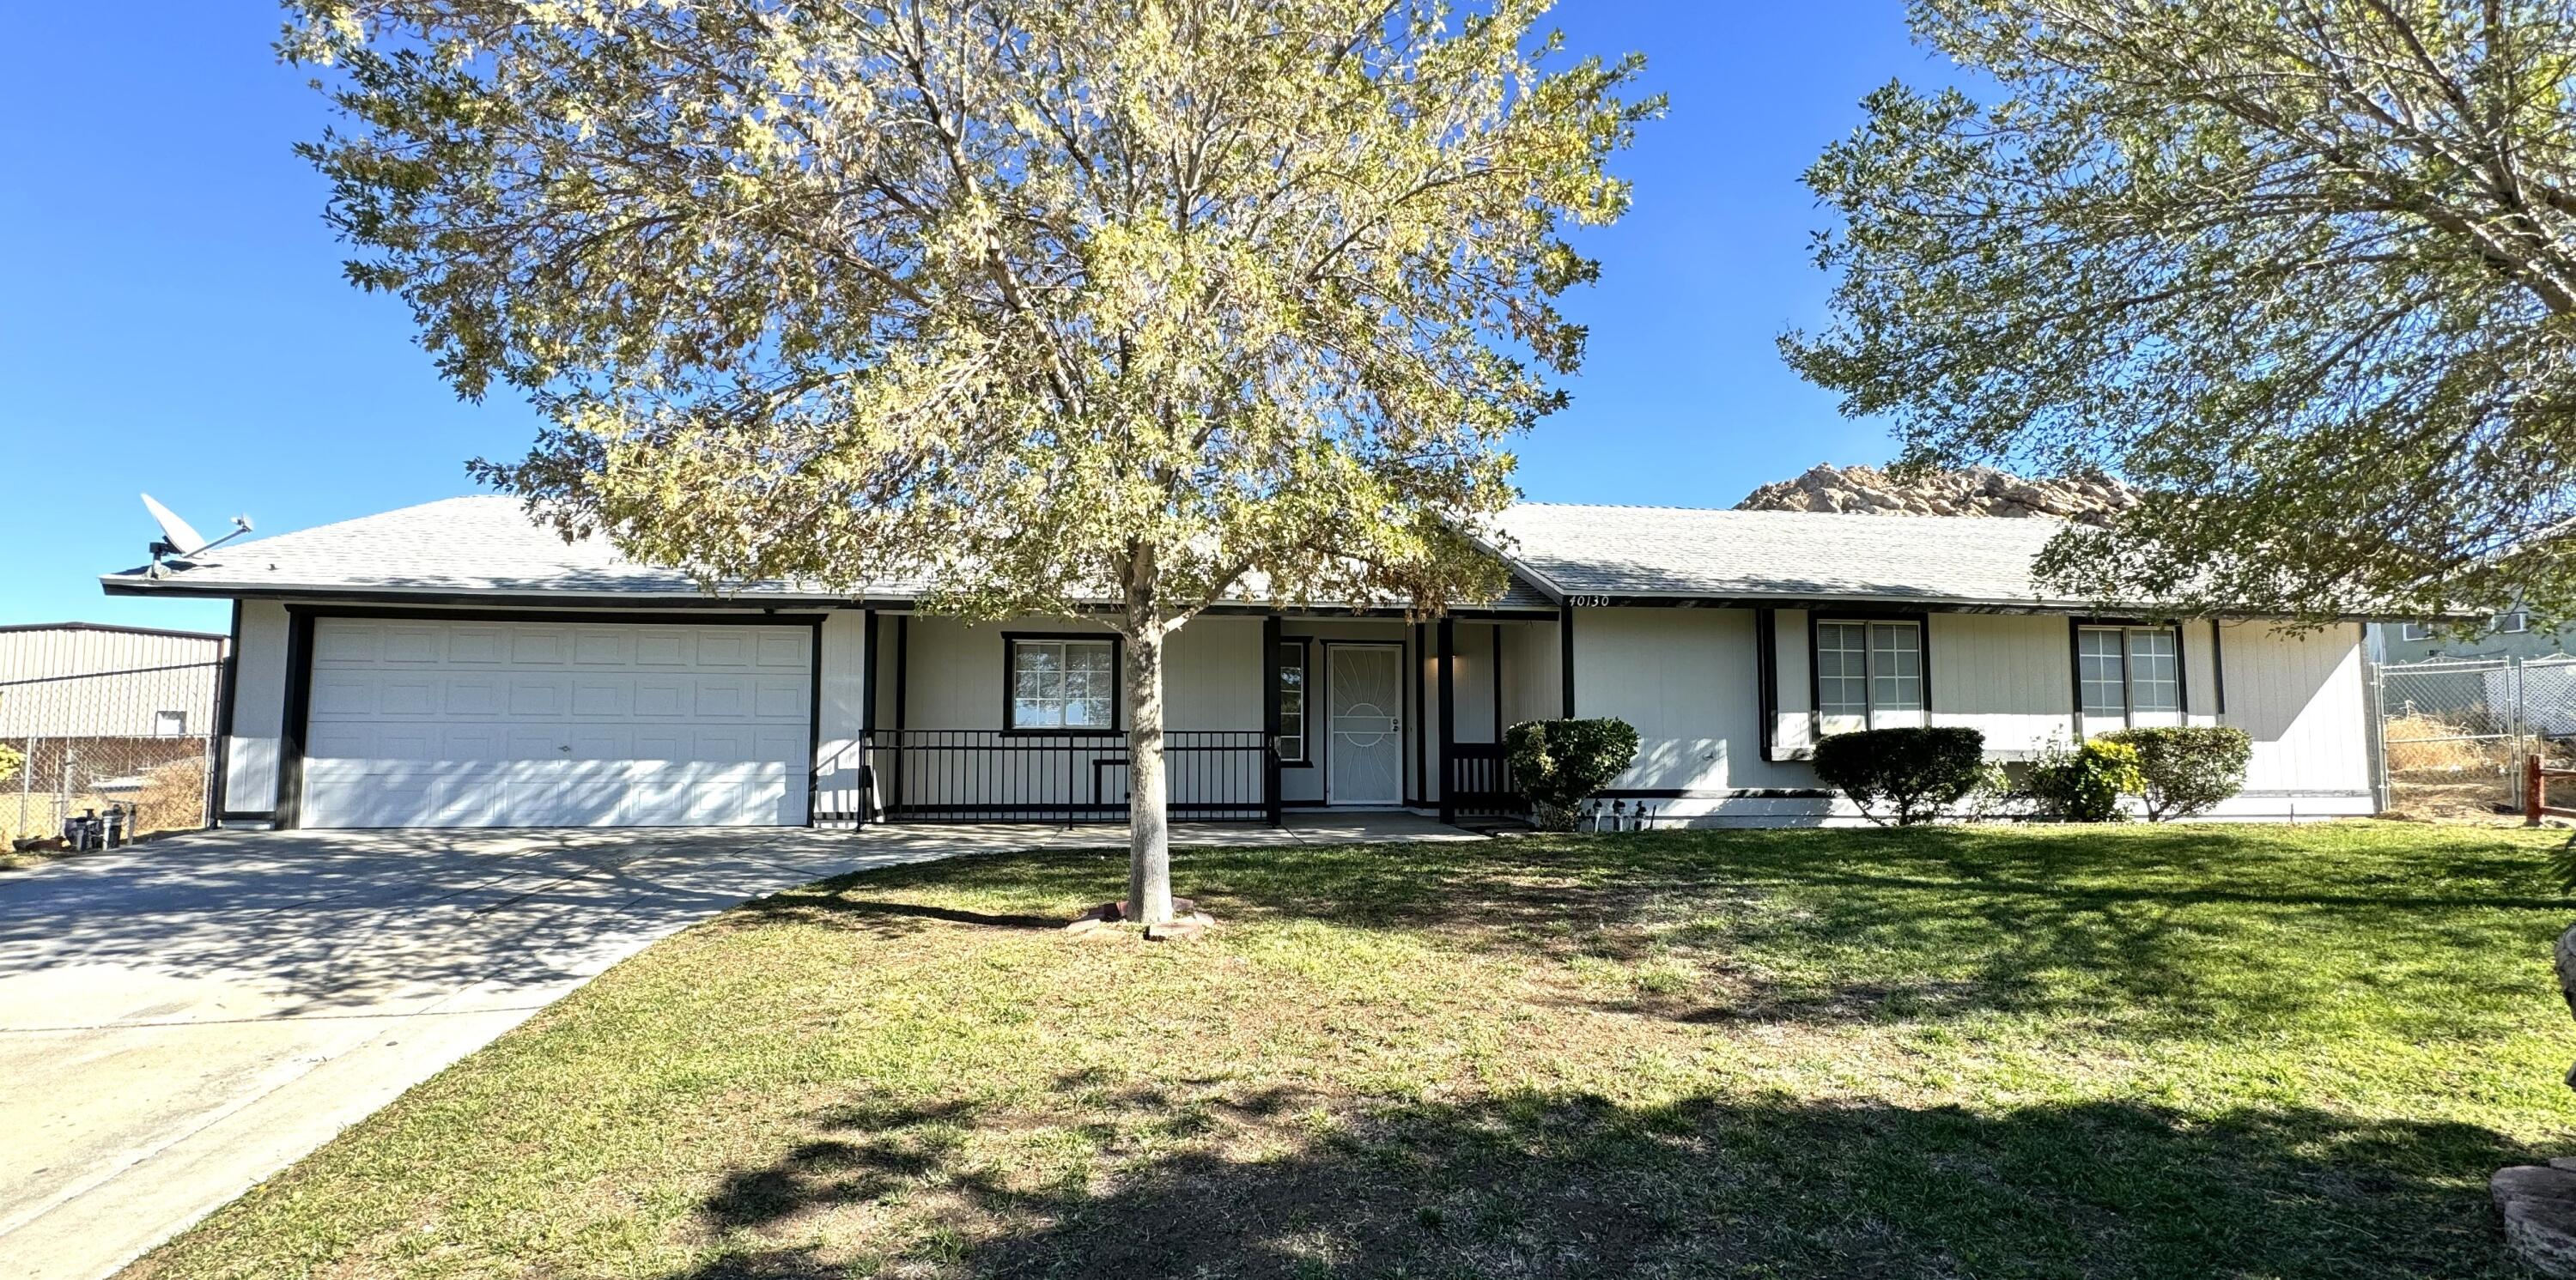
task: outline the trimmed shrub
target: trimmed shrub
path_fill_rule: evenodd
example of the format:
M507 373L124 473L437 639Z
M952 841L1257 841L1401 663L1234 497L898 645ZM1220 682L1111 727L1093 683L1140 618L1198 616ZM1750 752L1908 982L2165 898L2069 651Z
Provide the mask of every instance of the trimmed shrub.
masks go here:
M2251 738L2244 730L2230 727L2162 727L2126 729L2103 735L2103 740L2133 747L2142 784L2137 790L2150 821L2163 821L2201 813L2234 796L2241 789L2250 762Z
M2030 767L2025 786L2039 817L2068 822L2114 822L2127 817L2119 802L2123 794L2137 794L2144 786L2136 747L2097 737L2072 750L2054 741Z
M1884 804L1899 826L1929 821L1977 788L1987 778L1981 732L1962 727L1876 729L1823 737L1814 751L1813 764L1820 778L1845 794L1874 822L1887 825L1878 808Z
M1505 734L1506 756L1516 782L1531 805L1533 823L1545 831L1574 831L1577 807L1632 764L1639 748L1639 735L1629 723L1615 718L1528 721L1511 727Z

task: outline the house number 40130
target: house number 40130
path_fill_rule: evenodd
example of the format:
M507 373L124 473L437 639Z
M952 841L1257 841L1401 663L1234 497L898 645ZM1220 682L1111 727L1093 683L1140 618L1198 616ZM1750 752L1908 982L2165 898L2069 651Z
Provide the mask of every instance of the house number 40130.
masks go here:
M1602 595L1570 595L1565 599L1568 605L1576 607L1608 607L1612 602L1611 597Z

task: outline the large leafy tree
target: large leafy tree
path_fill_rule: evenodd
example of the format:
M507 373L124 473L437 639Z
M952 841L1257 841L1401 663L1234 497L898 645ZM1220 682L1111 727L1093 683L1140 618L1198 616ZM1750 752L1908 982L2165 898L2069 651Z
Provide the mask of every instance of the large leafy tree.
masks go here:
M2084 593L2302 613L2500 605L2518 592L2562 617L2576 604L2576 543L2563 536L2576 509L2576 54L2576 7L2558 0L1912 0L1917 37L1961 64L1975 92L1887 86L1867 99L1867 125L1824 153L1807 180L1841 221L1819 252L1838 279L1831 326L1783 339L1789 360L1856 412L1894 415L1914 463L2010 460L2052 471L2101 466L2148 487L2150 499L2111 528L2068 533L2042 558L2044 576Z
M551 423L525 459L474 465L571 533L604 529L629 555L688 568L706 580L927 581L935 605L974 616L1095 610L1125 638L1133 811L1130 900L1147 922L1170 918L1161 665L1170 634L1218 599L1404 601L1429 611L1498 590L1501 572L1459 530L1510 498L1508 438L1557 406L1585 336L1552 302L1596 271L1564 241L1566 225L1614 220L1629 194L1603 167L1657 103L1622 98L1637 61L1572 60L1535 27L1547 0L1501 0L1464 14L1437 0L294 0L284 53L317 68L345 123L306 149L333 184L332 221L365 252L352 278L406 299L442 372L468 396L502 387L530 396Z

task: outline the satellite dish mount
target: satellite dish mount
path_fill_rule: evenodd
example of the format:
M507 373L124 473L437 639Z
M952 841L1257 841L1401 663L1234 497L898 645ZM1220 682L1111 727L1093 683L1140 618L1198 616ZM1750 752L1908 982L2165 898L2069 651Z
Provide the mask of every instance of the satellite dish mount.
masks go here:
M149 545L148 551L152 558L152 574L159 577L166 559L183 563L206 550L223 544L252 531L252 522L245 516L238 515L232 518L233 531L216 540L207 540L181 518L147 493L139 495L163 535Z

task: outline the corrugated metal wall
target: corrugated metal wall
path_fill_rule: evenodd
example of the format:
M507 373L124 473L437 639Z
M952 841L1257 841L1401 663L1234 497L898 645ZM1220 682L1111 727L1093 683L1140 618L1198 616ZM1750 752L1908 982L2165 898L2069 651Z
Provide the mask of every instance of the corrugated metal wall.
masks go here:
M140 737L201 736L208 733L224 640L220 637L79 628L47 628L0 632L0 740L30 737Z

